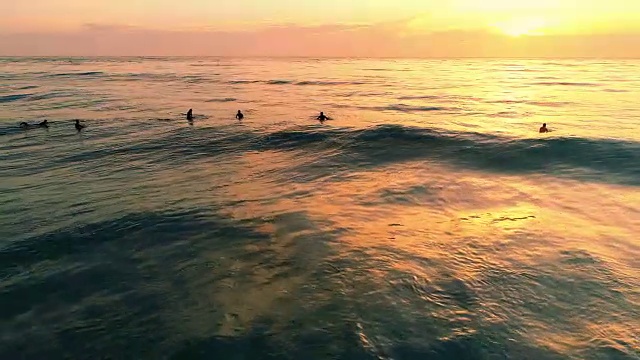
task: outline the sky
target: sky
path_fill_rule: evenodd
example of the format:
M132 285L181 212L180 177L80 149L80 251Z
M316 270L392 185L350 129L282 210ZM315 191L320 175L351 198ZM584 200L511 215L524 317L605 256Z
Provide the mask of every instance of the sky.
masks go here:
M640 58L640 0L290 0L21 0L17 1L0 1L0 55L80 55L132 55L291 56L362 57L611 57Z

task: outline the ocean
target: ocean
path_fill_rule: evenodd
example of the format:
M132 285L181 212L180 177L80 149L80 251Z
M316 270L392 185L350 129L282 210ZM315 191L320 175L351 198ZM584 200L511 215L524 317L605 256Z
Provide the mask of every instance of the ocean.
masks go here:
M640 359L640 60L461 59L433 60L160 58L0 58L0 359ZM34 123L49 120L49 129L20 130L19 122ZM321 110L332 119L321 123L315 119ZM196 119L188 123L184 114L192 107ZM76 119L87 127L79 134L73 126ZM233 118L239 109L246 115L242 122ZM550 133L537 132L547 122Z

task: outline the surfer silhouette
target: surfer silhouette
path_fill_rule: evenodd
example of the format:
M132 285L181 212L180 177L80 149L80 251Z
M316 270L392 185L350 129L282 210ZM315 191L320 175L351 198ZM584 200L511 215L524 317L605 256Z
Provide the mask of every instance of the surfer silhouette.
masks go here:
M238 111L236 115L236 119L240 121L243 120L244 116L244 114L240 111L242 110L238 110Z
M39 128L47 128L48 130L48 121L46 120L43 121L37 124L30 124L26 122L22 122L19 124L20 128L27 130Z
M85 126L81 124L79 120L76 120L75 123L75 127L78 132L80 132L84 127L85 129Z
M193 111L192 109L188 109L190 110L188 111L186 116L188 121L192 121L193 119Z
M323 122L327 120L329 120L331 119L322 112L320 112L320 115L316 118L321 122Z
M547 125L545 122L539 130L539 133L548 133L549 131L548 127L547 129Z

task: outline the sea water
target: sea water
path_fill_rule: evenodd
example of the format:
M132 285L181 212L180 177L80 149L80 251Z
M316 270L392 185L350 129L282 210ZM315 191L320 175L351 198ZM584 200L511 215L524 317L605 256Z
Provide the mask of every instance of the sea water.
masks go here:
M231 359L640 359L640 60L404 60L184 58L4 58L0 60L0 359L196 358ZM47 119L50 129L20 130L19 122L35 123ZM321 110L333 119L322 123L315 120ZM183 114L193 107L195 120L189 123ZM79 134L73 126L76 119L87 127ZM542 123L548 123L549 134L537 133ZM238 109L246 115L242 122L233 118Z

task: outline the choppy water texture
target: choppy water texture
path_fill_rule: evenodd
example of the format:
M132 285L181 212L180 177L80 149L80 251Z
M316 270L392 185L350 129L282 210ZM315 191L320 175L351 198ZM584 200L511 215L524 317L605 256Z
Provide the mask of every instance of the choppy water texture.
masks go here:
M1 59L0 70L0 359L112 358L229 359L640 359L640 61L442 60L437 61L168 59ZM50 130L17 130L18 122L50 119ZM334 120L319 124L312 115L324 110ZM191 107L198 116L190 126L181 115ZM78 135L72 124L80 118L88 127ZM543 121L554 131L549 134L536 133ZM247 114L243 123L233 119L238 108Z

